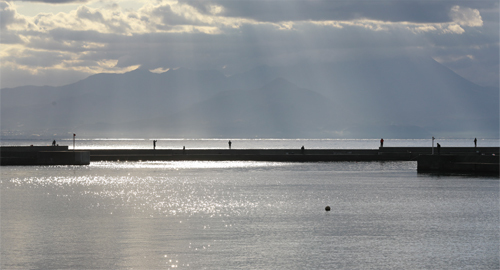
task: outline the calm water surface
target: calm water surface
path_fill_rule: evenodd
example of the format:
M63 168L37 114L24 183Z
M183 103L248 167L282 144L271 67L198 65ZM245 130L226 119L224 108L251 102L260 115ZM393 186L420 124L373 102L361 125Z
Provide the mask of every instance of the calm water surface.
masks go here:
M310 269L499 269L500 240L499 221L499 180L495 177L475 177L459 175L440 176L416 173L416 162L347 162L313 163L235 162L94 162L89 166L1 166L0 195L1 269ZM127 147L141 144L136 141L108 142L94 147ZM354 149L366 142L342 142ZM290 146L291 141L277 141L278 144ZM315 145L309 141L302 141L297 144ZM213 144L225 144L225 140L216 140ZM376 139L368 142L378 147ZM331 208L330 213L324 210L328 204Z

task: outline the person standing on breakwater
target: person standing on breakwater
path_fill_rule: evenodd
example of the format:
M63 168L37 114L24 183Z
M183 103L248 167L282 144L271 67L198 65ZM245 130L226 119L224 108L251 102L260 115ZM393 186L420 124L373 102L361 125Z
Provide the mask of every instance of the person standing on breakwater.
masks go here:
M56 146L56 140L53 140L52 145L52 146Z
M154 151L156 147L156 144L157 140L153 140L153 141Z
M382 139L384 138L381 138L380 143L380 147L383 147L384 140Z
M233 143L229 140L228 142L229 148L230 150L231 148L231 144Z
M474 142L475 147L477 147L477 137L476 139L475 137Z

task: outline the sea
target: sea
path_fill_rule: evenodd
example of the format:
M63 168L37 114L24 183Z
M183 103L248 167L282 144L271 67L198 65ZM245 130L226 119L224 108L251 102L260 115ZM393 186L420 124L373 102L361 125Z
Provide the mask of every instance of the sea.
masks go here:
M123 162L92 162L87 166L1 166L0 171L0 225L1 269L500 269L500 209L498 177L460 174L435 174L417 173L416 162L314 162L305 163L236 161L153 161ZM236 139L157 139L157 149L202 149L227 148L230 140L234 149L268 148L345 149L378 149L380 140ZM101 138L102 139L75 139L75 149L145 149L153 147L153 139ZM385 139L384 146L431 146L432 140L399 140ZM1 146L51 145L52 140L1 140ZM473 139L435 139L442 146L473 146ZM499 146L498 139L478 139L478 146ZM56 143L74 148L71 138Z

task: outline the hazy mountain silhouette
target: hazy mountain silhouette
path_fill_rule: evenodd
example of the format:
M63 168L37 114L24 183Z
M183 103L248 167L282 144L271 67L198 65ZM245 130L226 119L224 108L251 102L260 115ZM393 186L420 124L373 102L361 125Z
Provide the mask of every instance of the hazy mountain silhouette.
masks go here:
M443 136L458 137L462 136L475 137L478 133L490 137L498 137L499 121L499 88L481 87L470 82L430 58L420 58L401 57L397 58L360 59L326 64L316 64L304 63L288 67L275 67L263 66L233 77L246 83L257 81L266 81L273 77L282 77L297 85L317 92L337 101L337 107L348 121L340 136L369 137L378 132L370 131L365 127L379 126L398 137L420 137L427 132L416 132L415 127L421 127L433 133L438 133Z
M56 133L65 132L97 123L104 126L126 121L148 118L154 116L171 114L209 97L215 93L224 90L223 86L226 76L216 71L197 71L178 69L161 74L157 74L142 70L137 70L123 74L96 74L76 83L60 87L21 87L1 90L2 131L13 129L37 134Z
M387 123L410 123L423 126L427 126L436 121L443 121L458 119L479 119L485 117L498 117L498 89L483 87L474 84L457 75L447 68L431 59L391 58L362 60L320 65L313 65L306 63L290 67L261 67L246 74L245 81L259 80L265 74L271 74L284 78L297 85L315 91L333 99L342 101L344 111L351 112L349 118L354 122L376 124Z
M480 87L468 81L431 59L402 57L386 59L361 59L325 64L302 63L285 67L262 66L246 72L228 77L217 71L197 71L185 69L172 70L158 75L141 69L123 74L99 74L69 85L58 87L40 87L28 86L1 90L1 122L2 136L39 134L50 137L76 133L88 136L193 137L278 137L419 138L433 136L464 137L498 137L499 97L499 88Z
M251 90L236 90L220 92L205 101L196 104L169 117L162 117L145 121L126 123L115 126L117 130L126 131L128 126L136 126L143 130L154 128L154 132L161 133L166 136L183 137L218 137L222 136L235 137L307 137L323 135L325 125L332 122L335 117L335 110L332 106L333 102L320 94L304 89L299 88L284 79L278 78L260 88Z

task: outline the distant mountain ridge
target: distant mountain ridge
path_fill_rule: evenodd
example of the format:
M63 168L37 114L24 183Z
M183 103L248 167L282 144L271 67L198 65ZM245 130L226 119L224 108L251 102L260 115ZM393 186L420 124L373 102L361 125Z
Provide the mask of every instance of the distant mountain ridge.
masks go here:
M285 67L262 66L228 78L218 71L178 69L159 74L140 69L123 74L97 74L75 83L59 87L37 87L31 86L1 89L1 130L3 138L24 136L61 137L74 133L90 137L191 137L232 137L249 138L258 137L291 138L426 138L430 136L498 138L499 128L499 88L481 87L468 81L431 59L415 59L402 57L387 59L360 59L344 62L321 64L302 63Z
M258 89L248 90L232 90L220 92L205 101L198 103L167 118L159 118L148 121L122 124L120 130L126 131L130 125L146 128L153 126L169 127L175 131L167 131L170 136L219 137L223 134L230 137L267 137L267 136L284 138L293 137L309 137L321 132L323 126L332 120L335 110L330 107L331 103L327 98L315 92L300 88L283 79L278 78Z

